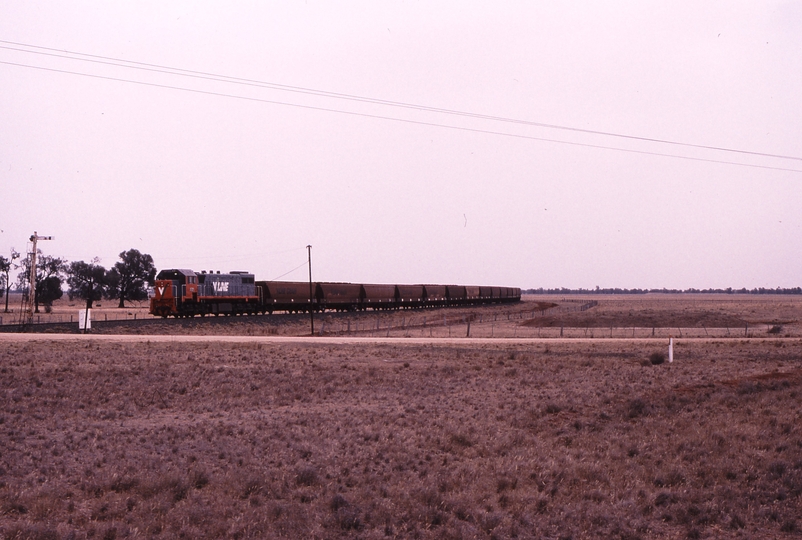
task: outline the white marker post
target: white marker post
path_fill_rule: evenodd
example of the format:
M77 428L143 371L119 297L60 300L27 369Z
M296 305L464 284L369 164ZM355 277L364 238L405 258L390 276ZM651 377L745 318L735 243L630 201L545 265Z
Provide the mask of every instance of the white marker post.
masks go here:
M79 330L87 330L91 329L91 309L83 309L78 311L78 320Z
M668 355L668 359L669 363L673 363L673 336L670 336L669 343Z

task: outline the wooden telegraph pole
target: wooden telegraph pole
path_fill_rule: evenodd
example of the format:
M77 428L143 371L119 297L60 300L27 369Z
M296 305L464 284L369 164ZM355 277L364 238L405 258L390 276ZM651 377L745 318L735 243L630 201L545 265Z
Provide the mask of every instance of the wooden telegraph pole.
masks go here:
M30 266L29 285L29 299L27 312L25 318L25 324L32 324L35 307L36 281L36 267L37 245L37 240L52 240L53 236L39 236L36 231L30 238L32 244L32 249Z
M307 245L308 255L309 281L309 296L310 302L309 306L311 327L311 335L314 336L314 300L312 280L311 263L311 245Z

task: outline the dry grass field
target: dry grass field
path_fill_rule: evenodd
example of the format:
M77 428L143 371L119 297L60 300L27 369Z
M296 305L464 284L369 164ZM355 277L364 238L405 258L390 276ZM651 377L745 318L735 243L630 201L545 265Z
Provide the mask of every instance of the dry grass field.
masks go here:
M747 320L782 323L784 332L746 338L677 340L674 363L659 363L666 350L665 340L432 340L428 342L186 342L72 340L0 341L0 537L9 539L236 538L789 538L802 536L802 343L798 336L798 302L774 300L723 307L677 304L670 307L625 304L599 305L598 317L624 317L651 309L673 322L695 310ZM590 317L594 309L554 317ZM182 332L202 332L202 325Z

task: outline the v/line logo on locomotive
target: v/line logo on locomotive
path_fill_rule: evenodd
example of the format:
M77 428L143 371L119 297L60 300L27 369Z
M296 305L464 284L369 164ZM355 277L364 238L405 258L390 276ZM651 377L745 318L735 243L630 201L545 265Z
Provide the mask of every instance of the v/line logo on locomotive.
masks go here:
M150 302L150 313L157 316L187 317L213 315L265 314L276 311L299 312L334 310L338 311L387 310L519 302L521 297L521 288L509 287L417 284L419 285L365 284L321 282L312 283L311 296L309 282L255 281L255 276L249 272L235 271L227 273L197 272L187 269L170 269L159 272Z
M229 282L213 282L213 287L216 292L228 292L229 290Z

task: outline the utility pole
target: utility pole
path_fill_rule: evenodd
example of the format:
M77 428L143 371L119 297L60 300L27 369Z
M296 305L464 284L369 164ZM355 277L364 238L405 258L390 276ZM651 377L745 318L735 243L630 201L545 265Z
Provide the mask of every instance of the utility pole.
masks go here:
M307 245L308 255L309 281L309 296L310 302L309 306L311 327L311 335L314 336L314 301L312 280L311 263L311 245Z
M32 324L35 305L36 283L36 266L37 244L37 240L52 240L53 236L39 236L36 231L30 238L32 245L29 281L30 286L29 291L29 303L25 320L25 324Z

